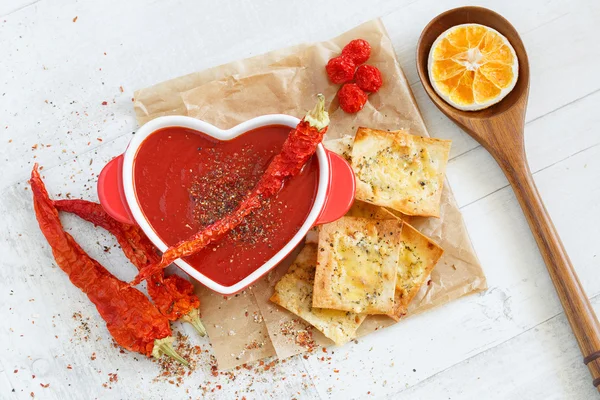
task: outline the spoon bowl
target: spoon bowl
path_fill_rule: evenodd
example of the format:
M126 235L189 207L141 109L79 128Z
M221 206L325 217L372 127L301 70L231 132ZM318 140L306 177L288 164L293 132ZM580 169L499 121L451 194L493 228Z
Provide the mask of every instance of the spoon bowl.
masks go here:
M529 62L525 48L517 31L505 18L491 10L481 7L460 7L445 12L437 16L425 27L417 45L417 71L426 92L440 110L454 121L460 125L465 121L473 120L488 119L509 111L516 112L520 110L525 117L525 108L529 91ZM484 25L496 30L505 36L513 47L519 61L519 75L517 83L513 89L502 101L482 110L476 111L461 111L446 103L434 90L429 79L427 64L431 47L437 38L448 29L458 25L472 23Z
M424 29L418 41L416 59L418 73L426 92L438 108L490 152L508 178L532 231L582 353L584 362L588 367L593 379L593 385L600 389L600 325L553 224L545 208L536 187L526 159L524 141L524 123L529 87L529 64L526 50L515 28L502 16L490 10L480 7L462 7L447 11L434 18ZM513 46L519 62L519 73L517 83L511 92L497 104L478 111L461 111L448 104L435 92L428 75L428 59L433 42L444 32L451 27L467 23L475 23L491 27L505 36Z

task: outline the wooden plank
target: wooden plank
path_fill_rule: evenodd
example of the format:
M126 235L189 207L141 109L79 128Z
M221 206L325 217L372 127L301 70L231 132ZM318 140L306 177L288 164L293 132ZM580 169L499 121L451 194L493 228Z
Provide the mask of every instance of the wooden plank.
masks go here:
M592 146L600 144L600 135L593 133L600 124L600 115L596 112L600 99L600 91L592 94L542 118L534 121L526 125L525 132L526 151L532 172L537 172ZM447 175L459 206L464 206L508 185L508 182L494 160L485 149L479 147L450 161L448 166Z
M171 0L149 5L138 0L133 2L73 3L66 0L48 0L36 4L36 13L30 13L25 9L13 14L2 24L0 48L5 60L0 66L0 76L4 78L0 107L4 114L0 159L14 166L0 178L0 189L26 178L30 166L28 162L33 155L50 167L98 144L97 138L109 140L136 129L130 102L134 90L169 78L288 45L331 37L363 21L381 15L395 43L405 71L411 81L415 82L414 47L420 31L427 21L444 9L459 4L458 0L441 3L431 0L394 2L378 1L366 8L327 2L317 14L311 6L293 7L270 3L268 13L278 17L263 25L260 18L267 10L249 3L229 8L221 3L207 3L205 9ZM530 53L533 75L542 74L545 82L569 82L569 87L562 87L550 96L546 93L536 94L542 83L533 82L528 119L542 115L598 88L598 83L591 74L598 62L597 53L587 50L594 47L593 36L585 34L593 27L593 18L599 11L591 6L577 8L565 0L548 4L545 0L527 2L528 14L507 4L483 2L508 16L522 32ZM461 154L477 145L441 116L427 99L423 98L418 84L415 88L417 99L433 135L454 139L453 155ZM553 63L554 54L544 50L550 41L556 54L569 54L568 59L576 60L582 73L574 75L572 63ZM576 34L577 46L570 46L570 36L563 33L568 30ZM43 149L30 150L36 144L52 145ZM159 24L148 29L149 20ZM556 17L570 11L563 19ZM554 37L556 28L562 36ZM9 146L4 142L13 139Z
M589 373L578 355L579 350L564 314L560 314L510 340L431 377L415 386L401 392L389 395L388 399L415 399L425 395L429 398L474 399L559 399L584 400L595 399L598 395L589 378ZM600 312L600 298L595 298L593 302L596 312Z
M36 3L42 0L10 0L12 1L4 2L0 3L0 18L6 18L13 14L20 12L25 9L31 7L35 7ZM27 12L31 12L28 9Z
M0 337L8 346L0 367L0 397L28 398L31 391L41 398L97 397L102 398L148 398L204 396L199 386L222 387L205 398L292 398L364 398L369 390L374 395L391 397L411 385L410 398L427 398L432 388L417 384L442 371L457 369L454 381L467 381L464 397L490 386L467 380L470 370L455 365L461 361L506 342L501 349L512 357L537 348L536 341L566 352L558 365L570 381L588 383L587 371L581 369L577 350L564 344L568 334L554 338L518 335L560 312L560 306L515 199L508 188L488 194L503 184L492 161L473 151L451 163L451 183L462 204L490 195L464 208L465 218L492 288L485 294L466 298L363 339L356 344L309 356L308 360L296 358L259 375L238 371L233 382L225 376L211 377L208 362L179 388L167 383L150 383L158 371L154 364L114 350L93 308L53 264L32 215L29 192L23 189L35 155L43 164L51 192L94 197L95 176L105 161L122 151L135 127L130 99L133 89L205 67L304 41L328 38L364 20L383 14L410 80L414 61L414 43L424 24L438 12L459 2L373 2L369 5L327 2L317 14L311 5L206 3L201 7L172 0L151 4L135 2L74 3L64 0L46 0L36 5L37 14L24 9L0 20L0 50L4 56L0 71L0 108L4 119L0 129L0 159L6 166L0 179L0 214L5 228L0 233L0 277L6 290L0 291L0 309L5 319ZM589 294L600 292L597 251L599 217L598 146L581 152L595 142L596 94L527 125L528 152L543 196ZM515 5L509 2L483 3L506 15L522 32L534 66L544 78L532 87L529 121L597 89L598 79L592 75L598 54L592 52L597 6L594 2L535 1ZM508 389L518 387L533 399L544 393L589 394L571 390L565 378L543 380L533 373L551 368L546 358L533 358L530 368L514 373L501 368L498 373L516 381L497 397L511 398ZM65 222L91 254L125 280L134 274L118 251L104 253L101 246L113 243L106 235L66 217ZM474 143L439 115L416 83L415 93L433 135L453 138L455 156L474 147ZM94 341L75 340L73 332L80 324L71 317L75 310L94 320ZM483 353L478 369L492 366L499 353ZM111 390L101 387L117 369L121 380ZM454 393L447 380L434 380L441 394ZM550 84L559 80L572 84L553 91ZM535 392L535 382L545 382L547 391ZM208 348L207 342L193 336L192 341ZM555 64L556 54L568 54ZM34 150L33 144L52 144ZM97 361L90 360L91 352L97 352ZM487 173L466 175L476 169ZM497 371L487 368L485 377ZM52 383L43 390L39 383Z

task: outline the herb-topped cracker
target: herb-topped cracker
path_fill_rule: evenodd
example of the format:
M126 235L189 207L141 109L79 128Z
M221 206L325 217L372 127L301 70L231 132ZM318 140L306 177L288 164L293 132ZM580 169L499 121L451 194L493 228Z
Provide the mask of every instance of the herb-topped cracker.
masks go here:
M357 132L351 154L352 166L357 177L356 199L391 208L404 214L416 216L433 216L438 217L445 170L452 141L410 135L404 131L389 132L360 127Z
M413 227L405 222L403 225L401 237L401 247L397 271L397 277L395 293L395 303L393 312L388 315L395 320L399 320L402 316L406 314L409 303L413 300L422 285L424 284L443 253L443 249L430 239L422 234Z
M275 291L270 300L305 320L338 345L342 345L353 339L356 331L365 318L367 314L356 314L351 312L335 310L312 308L313 289L317 257L317 244L307 244L302 250L288 270L287 274L283 276L275 286Z
M321 226L319 233L317 265L313 298L313 307L326 308L371 314L388 314L392 312L394 304L394 295L401 238L402 222L397 220L377 220L353 217L344 217L334 222Z

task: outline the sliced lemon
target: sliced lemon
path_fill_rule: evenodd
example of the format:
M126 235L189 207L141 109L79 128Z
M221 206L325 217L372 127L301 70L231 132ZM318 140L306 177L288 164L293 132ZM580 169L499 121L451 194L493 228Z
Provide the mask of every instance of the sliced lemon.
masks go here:
M433 44L429 54L428 65L429 78L435 91L448 103L458 109L468 111L481 110L499 102L514 88L518 78L518 60L513 47L505 37L494 29L478 24L463 24L452 27L440 35Z

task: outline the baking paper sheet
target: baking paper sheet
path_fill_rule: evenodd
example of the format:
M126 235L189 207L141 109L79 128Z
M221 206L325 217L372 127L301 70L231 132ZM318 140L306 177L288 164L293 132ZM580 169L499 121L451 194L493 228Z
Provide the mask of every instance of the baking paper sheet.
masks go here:
M204 120L225 129L257 116L272 113L285 113L301 118L314 104L317 92L326 95L331 121L327 138L332 139L354 134L359 126L385 130L407 129L412 134L429 136L407 81L400 67L388 35L381 21L373 19L329 41L292 47L183 76L136 92L134 107L140 125L161 115L186 115ZM313 343L306 343L304 331L311 331L314 344L331 346L332 342L294 315L268 301L273 291L273 286L285 272L295 256L295 252L263 279L244 292L227 299L199 285L197 289L202 301L202 318L207 328L220 369L228 369L244 363L275 355L282 358L307 351ZM424 311L465 295L487 289L486 279L473 249L460 213L446 181L442 197L441 218L414 218L411 223L423 233L436 241L444 250L444 255L432 272L429 283L423 287L409 308L409 315ZM355 115L347 114L339 109L335 95L339 87L328 82L324 66L330 58L339 55L343 46L354 38L364 38L372 45L372 55L368 63L377 66L382 74L384 83L379 93L371 94L364 109ZM396 322L386 316L369 316L358 330L359 337Z

